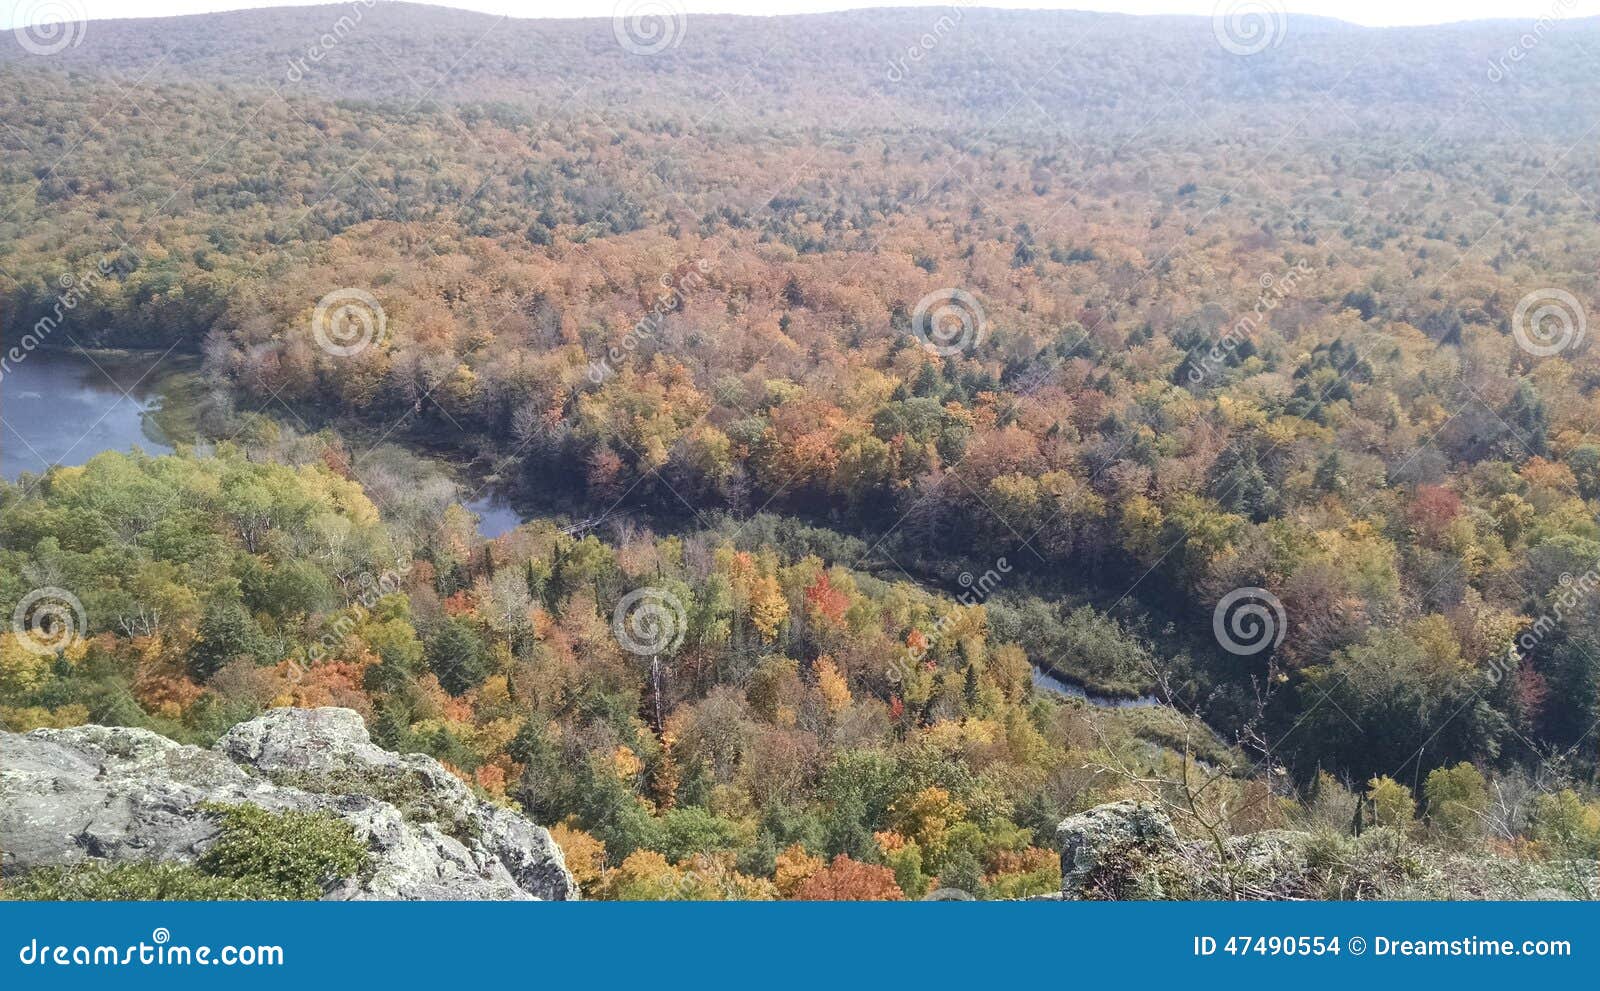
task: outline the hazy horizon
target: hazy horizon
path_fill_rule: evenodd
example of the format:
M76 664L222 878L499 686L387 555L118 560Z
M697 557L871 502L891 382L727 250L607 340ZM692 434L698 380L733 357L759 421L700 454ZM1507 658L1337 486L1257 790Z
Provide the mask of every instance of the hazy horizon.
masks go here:
M1225 12L1258 8L1302 16L1326 17L1365 27L1429 26L1484 20L1561 20L1600 16L1600 0L1544 0L1533 7L1515 0L1421 0L1389 4L1379 0L1090 0L1014 0L997 3L943 3L920 0L640 0L542 0L532 3L515 0L473 0L469 2L420 2L478 13L528 19L553 18L606 18L659 8L689 15L734 14L749 16L783 16L877 8L956 7L1013 10L1055 10L1126 14L1138 16L1169 15L1209 17ZM0 28L65 20L100 20L192 15L289 6L339 6L326 0L272 0L265 2L218 0L22 0L0 13ZM394 0L346 0L346 5L363 7Z

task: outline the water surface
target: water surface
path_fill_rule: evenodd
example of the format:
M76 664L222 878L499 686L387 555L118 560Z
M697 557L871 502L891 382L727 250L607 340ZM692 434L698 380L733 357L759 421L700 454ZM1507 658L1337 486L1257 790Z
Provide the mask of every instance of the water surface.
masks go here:
M478 533L483 537L493 539L518 527L524 520L511 505L503 493L493 486L488 486L463 506L478 516Z
M128 451L137 448L156 455L173 450L150 414L160 409L162 383L178 368L154 355L109 355L35 351L12 363L0 375L0 476L15 481L22 472L42 473L54 465L80 465L106 450Z
M141 450L151 454L168 454L174 449L153 414L182 407L185 398L169 387L183 367L181 359L153 354L58 352L36 351L9 365L9 371L0 371L0 477L14 481L24 472L41 474L54 465L79 466L101 452ZM479 534L494 539L524 522L498 487L484 487L465 507L479 516Z
M1163 703L1152 694L1133 698L1108 696L1088 691L1081 686L1066 680L1042 665L1033 665L1032 682L1036 689L1066 697L1075 698L1103 708L1138 708L1158 706Z

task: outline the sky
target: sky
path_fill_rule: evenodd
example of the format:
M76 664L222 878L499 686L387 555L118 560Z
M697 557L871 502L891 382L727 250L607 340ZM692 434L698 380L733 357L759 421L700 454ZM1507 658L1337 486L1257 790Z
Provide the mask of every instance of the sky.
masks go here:
M1134 14L1190 14L1210 17L1217 11L1259 5L1288 12L1328 16L1370 26L1419 25L1488 18L1506 18L1531 22L1541 18L1600 16L1600 0L998 0L992 3L962 3L966 6L1112 11ZM522 17L612 17L617 11L656 6L688 13L786 14L887 6L950 6L930 0L450 0L441 5ZM326 3L330 0L0 0L0 28L51 21L163 16L245 8ZM341 0L348 4L368 4L372 0Z

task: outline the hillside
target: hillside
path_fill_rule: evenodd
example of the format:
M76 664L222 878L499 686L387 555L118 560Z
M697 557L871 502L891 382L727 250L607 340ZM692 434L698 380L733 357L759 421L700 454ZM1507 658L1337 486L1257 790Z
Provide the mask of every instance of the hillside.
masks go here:
M1244 58L1218 44L1211 19L950 8L908 8L769 18L698 14L637 27L641 48L664 50L644 57L619 44L613 21L506 18L411 3L358 3L91 23L75 47L41 58L9 45L0 60L141 82L224 82L298 95L394 105L496 102L545 114L561 109L625 118L642 114L694 126L919 129L973 124L1011 135L1102 137L1152 124L1167 132L1297 123L1305 135L1373 128L1396 135L1438 113L1430 129L1479 138L1511 121L1519 131L1565 132L1593 101L1598 84L1584 64L1600 33L1600 19L1563 22L1497 82L1486 74L1527 29L1521 21L1481 22L1432 28L1372 29L1302 15L1269 26L1264 50Z

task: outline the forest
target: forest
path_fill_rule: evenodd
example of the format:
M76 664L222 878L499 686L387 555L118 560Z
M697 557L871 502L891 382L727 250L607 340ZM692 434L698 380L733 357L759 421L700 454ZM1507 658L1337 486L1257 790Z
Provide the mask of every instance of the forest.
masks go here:
M356 4L90 24L81 45L53 55L0 54L0 334L13 364L35 349L143 349L197 363L192 432L176 454L111 453L0 485L0 612L18 615L41 588L71 591L82 627L44 651L20 625L0 640L0 728L136 725L199 744L275 705L351 707L384 747L436 756L481 794L550 826L587 898L919 899L940 888L1005 899L1061 890L1056 824L1101 802L1155 796L1194 836L1300 827L1328 838L1324 897L1431 896L1416 864L1466 849L1514 865L1589 864L1572 892L1592 897L1600 822L1600 354L1584 332L1600 276L1600 152L1592 138L1600 23L1568 22L1496 80L1493 61L1518 35L1508 23L1381 31L1296 16L1278 46L1242 57L1218 45L1209 20L934 8L753 20L693 15L667 52L631 53L602 21L509 21L421 6ZM511 492L526 524L486 539L464 504L488 482ZM1239 647L1223 608L1244 591L1265 600L1266 642Z

